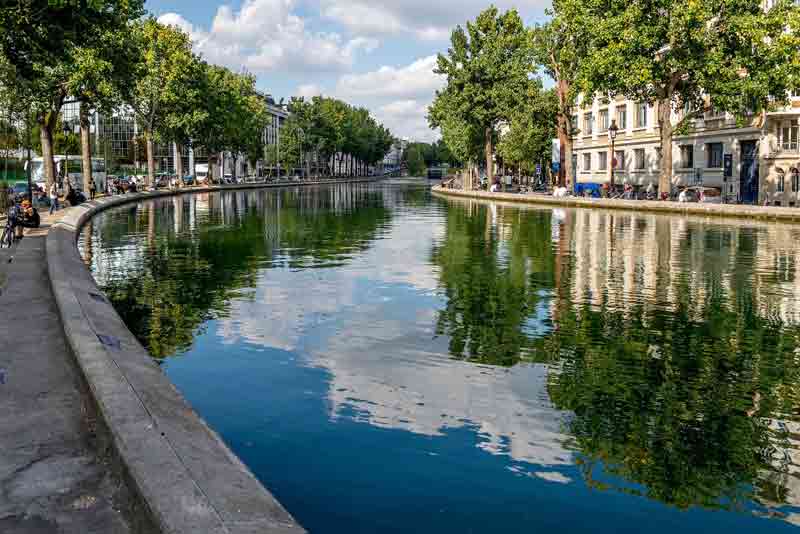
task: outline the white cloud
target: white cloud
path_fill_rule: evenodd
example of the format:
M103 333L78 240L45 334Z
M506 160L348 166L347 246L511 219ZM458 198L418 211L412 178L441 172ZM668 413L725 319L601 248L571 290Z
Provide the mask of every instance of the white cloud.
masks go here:
M337 94L344 96L401 97L413 98L422 96L429 97L438 89L444 85L444 78L432 72L436 65L436 56L432 55L417 60L405 67L384 66L375 71L359 74L343 75L337 85Z
M365 105L373 110L375 116L392 131L395 136L422 141L433 141L437 135L429 129L426 114L435 92L444 85L444 78L432 72L436 65L436 56L432 55L415 60L407 66L383 66L374 71L356 74L347 74L340 77L336 85L335 96L348 101Z
M296 95L304 98L308 99L313 97L322 95L322 91L321 87L315 84L303 84L298 87L296 91Z
M395 136L418 141L434 141L438 135L429 128L427 120L427 111L430 101L419 101L411 99L394 101L379 107L374 112L376 118L390 129Z
M351 68L357 53L373 51L379 43L373 38L357 37L348 40L333 32L313 32L308 29L306 20L292 12L297 0L245 0L237 12L225 4L219 7L209 29L194 25L177 13L167 13L159 17L160 22L177 26L189 34L193 40L195 49L211 62L224 65L236 70L244 68L257 74L276 71L291 72L341 72Z
M322 0L322 15L338 22L353 31L369 34L391 34L408 33L424 40L443 40L448 38L453 27L477 16L489 4L484 0L404 0L400 2L396 0ZM526 21L538 19L551 4L550 0L498 0L493 3L502 10L517 8Z

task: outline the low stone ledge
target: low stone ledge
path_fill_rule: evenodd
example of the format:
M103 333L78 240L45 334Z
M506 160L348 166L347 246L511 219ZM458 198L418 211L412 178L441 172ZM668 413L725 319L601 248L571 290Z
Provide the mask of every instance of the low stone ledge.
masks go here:
M492 193L484 191L467 191L443 188L439 186L433 186L432 191L440 195L548 206L555 206L636 211L670 214L678 214L698 216L726 217L795 223L800 222L800 208L722 204L680 203L672 201L658 201L632 200L572 197L559 198L538 194Z
M128 329L111 304L101 293L80 257L76 245L79 230L93 215L111 207L165 196L192 193L374 181L370 179L357 180L295 183L248 184L148 192L101 198L66 210L47 235L46 247L49 276L66 337L102 422L131 492L149 516L146 521L133 521L147 529L172 534L298 534L305 531L195 412Z

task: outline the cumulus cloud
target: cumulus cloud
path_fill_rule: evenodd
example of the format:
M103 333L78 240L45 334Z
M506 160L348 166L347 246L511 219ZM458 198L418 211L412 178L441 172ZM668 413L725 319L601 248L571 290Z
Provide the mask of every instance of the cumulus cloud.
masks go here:
M336 32L313 32L307 26L306 20L294 13L297 0L245 0L237 12L226 4L219 7L209 29L193 25L178 13L167 13L159 17L160 22L177 26L191 36L196 51L200 53L209 61L239 70L243 67L257 74L275 71L292 72L341 72L351 68L357 53L374 51L378 44L376 39L369 37L358 37L346 39Z
M321 87L315 84L302 84L298 86L296 92L296 96L302 97L307 99L313 97L322 95L323 91L322 91Z
M445 83L443 77L432 72L436 65L436 56L433 55L419 59L404 67L383 66L375 71L359 74L343 75L337 84L337 94L345 96L404 97L409 98L424 96L429 97Z
M446 40L453 27L475 17L481 11L487 7L485 0L405 0L401 2L394 0L322 0L322 11L323 15L338 22L353 31L369 34L388 34L409 33L422 40ZM551 5L550 0L499 0L494 3L501 9L517 8L525 19L529 21L539 18L545 9Z
M348 101L365 105L373 110L375 116L397 136L422 141L432 141L437 134L429 129L427 121L427 111L436 90L442 88L445 81L443 77L432 72L436 65L436 56L432 55L415 60L406 66L383 66L373 71L363 73L342 75L336 84L335 95Z
M388 127L396 136L417 141L433 141L438 135L428 127L427 116L429 101L412 100L397 100L381 106L374 111L375 117Z

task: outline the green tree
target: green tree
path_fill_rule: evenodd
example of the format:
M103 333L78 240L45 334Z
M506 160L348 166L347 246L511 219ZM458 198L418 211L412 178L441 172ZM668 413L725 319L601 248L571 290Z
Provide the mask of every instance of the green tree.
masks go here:
M19 99L27 102L39 125L41 149L46 177L49 185L55 180L55 169L53 163L53 135L61 108L68 95L68 78L75 68L75 60L81 56L75 50L83 44L95 42L104 31L122 26L130 20L141 15L143 7L142 0L94 0L90 1L66 0L44 3L32 0L0 3L0 26L3 30L0 40L0 56L2 56L4 84L15 89Z
M501 122L510 120L514 109L518 106L526 90L532 67L529 35L516 11L512 9L501 15L493 5L481 13L474 22L468 22L466 32L460 25L452 32L451 47L446 55L439 54L435 72L446 77L447 84L443 90L437 91L435 99L429 111L429 122L432 127L442 128L445 140L452 139L455 129L460 139L472 139L471 128L479 130L482 134L487 175L491 181L493 177L494 142L497 128Z
M426 167L426 163L423 156L421 144L413 144L407 148L404 154L408 171L411 176L421 176L425 173Z
M508 130L501 138L498 144L498 152L505 162L529 171L537 164L549 165L551 159L552 147L552 140L555 135L559 103L557 92L553 90L543 90L539 78L531 80L527 96L522 106L514 113L508 126Z
M155 178L155 163L154 144L157 140L168 141L175 127L167 121L172 111L184 109L183 105L194 88L192 80L198 75L198 63L191 50L191 42L188 36L178 29L160 24L152 17L136 24L130 36L138 50L137 67L135 74L136 81L133 87L130 104L143 131L147 149L147 185L153 185Z
M692 120L712 108L745 116L752 112L766 109L784 101L790 85L798 81L798 30L786 30L800 27L797 7L787 0L779 0L774 7L765 12L761 3L736 0L660 0L643 3L632 3L619 0L586 0L572 17L592 39L592 51L581 65L581 75L584 94L589 95L613 93L656 106L662 158L659 188L663 193L671 190L673 172L672 141L674 134L690 127Z
M137 58L133 41L128 38L132 24L123 24L116 28L103 28L89 44L75 47L72 52L71 59L72 68L69 73L66 83L68 94L79 102L79 117L84 191L88 191L92 180L92 172L90 134L90 111L94 109L110 114L122 103L130 100L130 90L135 84L134 76Z
M555 122L557 134L563 154L563 171L559 173L561 186L570 186L575 171L572 167L573 137L577 132L573 131L573 127L571 119L576 100L581 66L588 56L590 49L590 40L586 28L582 26L580 18L575 16L575 12L579 9L581 0L554 0L552 18L548 23L535 27L533 31L533 53L536 62L555 83L555 91L557 98L557 104Z

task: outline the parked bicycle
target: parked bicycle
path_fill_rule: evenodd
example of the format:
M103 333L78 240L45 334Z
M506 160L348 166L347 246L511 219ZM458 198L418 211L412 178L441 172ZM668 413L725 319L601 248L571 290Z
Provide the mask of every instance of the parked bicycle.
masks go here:
M15 233L19 218L19 206L15 203L9 210L6 220L6 224L3 231L2 236L0 236L0 248L11 248L13 245L15 237Z

